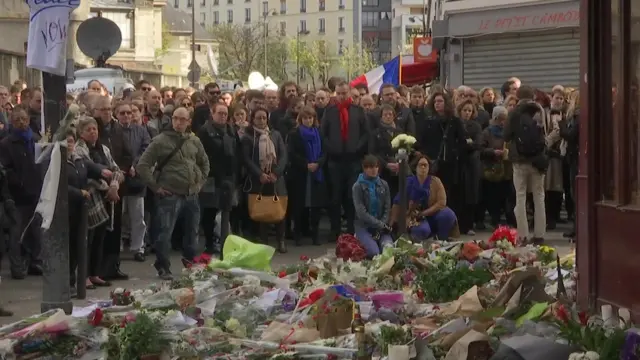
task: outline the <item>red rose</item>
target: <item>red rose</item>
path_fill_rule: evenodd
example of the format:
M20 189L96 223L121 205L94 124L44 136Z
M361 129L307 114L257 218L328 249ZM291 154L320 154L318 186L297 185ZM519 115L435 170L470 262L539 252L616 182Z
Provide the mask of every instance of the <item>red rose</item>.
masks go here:
M559 305L556 309L555 314L556 318L563 322L565 324L569 322L569 315L567 309L563 306L565 305Z
M426 253L425 252L424 248L419 248L417 251L417 255L421 257L422 256Z
M424 291L422 289L418 289L416 292L417 297L421 300L424 300Z
M104 317L104 313L103 312L100 308L96 308L93 312L93 313L90 319L89 318L89 323L94 326L99 326L101 323Z
M309 259L309 257L305 255L301 255L300 258L301 261L308 261Z
M284 271L280 271L278 275L279 278L283 278L287 276L287 275L286 271L282 270Z

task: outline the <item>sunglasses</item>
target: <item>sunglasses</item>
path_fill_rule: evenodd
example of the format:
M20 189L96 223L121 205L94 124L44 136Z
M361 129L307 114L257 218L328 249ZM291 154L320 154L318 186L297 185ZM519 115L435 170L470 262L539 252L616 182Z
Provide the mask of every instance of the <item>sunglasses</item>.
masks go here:
M132 111L120 111L119 114L122 115L131 115L132 113Z
M192 103L183 103L182 106L185 107L191 107L192 105Z
M142 87L141 90L144 91L151 91L151 87Z
M219 91L213 91L209 92L209 95L216 96L216 95L220 95L222 93Z

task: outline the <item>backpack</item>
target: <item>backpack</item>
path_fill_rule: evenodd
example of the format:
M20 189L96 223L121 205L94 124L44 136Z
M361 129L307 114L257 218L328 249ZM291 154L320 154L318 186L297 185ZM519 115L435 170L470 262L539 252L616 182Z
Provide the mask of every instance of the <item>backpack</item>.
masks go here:
M517 152L522 156L527 157L533 157L541 154L545 151L544 131L542 127L540 127L534 117L528 114L522 114L519 119L519 121L514 132L514 139Z

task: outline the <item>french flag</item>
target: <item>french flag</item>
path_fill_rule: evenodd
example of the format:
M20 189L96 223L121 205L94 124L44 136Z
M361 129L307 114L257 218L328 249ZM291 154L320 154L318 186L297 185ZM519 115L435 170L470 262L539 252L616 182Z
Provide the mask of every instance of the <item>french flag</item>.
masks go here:
M401 56L397 56L386 63L371 70L365 74L358 77L351 81L350 83L352 87L358 84L367 84L370 93L378 93L382 85L387 83L392 84L396 87L400 85L402 61Z

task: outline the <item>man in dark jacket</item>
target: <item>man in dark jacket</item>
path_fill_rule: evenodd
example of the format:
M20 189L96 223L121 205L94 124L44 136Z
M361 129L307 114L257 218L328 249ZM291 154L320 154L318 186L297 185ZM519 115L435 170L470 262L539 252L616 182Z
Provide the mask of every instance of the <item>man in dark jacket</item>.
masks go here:
M410 109L399 104L396 98L396 90L393 84L383 84L380 91L380 100L382 104L387 104L393 107L396 113L396 119L395 123L396 127L406 134L414 136L416 130L413 115ZM371 113L370 118L370 128L372 129L377 128L380 122L381 113L379 109L375 112Z
M516 203L514 212L516 218L519 237L523 240L529 240L529 229L526 208L526 199L528 190L532 193L534 205L534 232L532 240L535 244L543 243L546 229L545 198L545 186L544 179L548 163L545 152L545 133L543 127L545 112L541 106L534 102L535 91L529 86L522 86L517 91L518 103L516 107L510 114L504 129L504 140L509 143L508 149L508 158L513 164L513 179L516 195Z
M343 81L336 86L338 104L328 106L324 113L324 117L321 122L321 131L328 156L328 166L331 190L331 231L333 236L338 237L341 231L341 210L343 206L347 219L347 233L354 233L354 212L351 189L357 178L360 168L360 161L366 153L369 133L367 122L364 111L361 107L354 105L350 97L350 87L347 82Z
M2 258L5 251L5 247L7 236L7 232L11 227L15 225L15 204L11 198L8 186L8 181L5 168L0 163L0 270L1 268ZM0 302L0 317L9 317L14 316L12 312L5 309Z
M95 101L93 108L93 115L98 123L99 137L99 142L108 147L114 160L123 172L129 172L133 165L133 159L130 146L125 137L122 126L113 118L112 113L111 100L106 96L100 96ZM113 222L114 226L112 231L108 231L104 240L104 274L100 277L106 280L123 280L128 279L128 275L124 274L120 269L120 247L121 237L122 201L118 201L115 205ZM121 197L129 193L125 182L120 188L119 194ZM159 92L155 91L150 91L150 93L156 92L160 98Z
M27 108L20 106L16 106L11 115L11 128L8 135L0 142L0 163L5 167L10 195L14 200L17 208L15 226L12 226L9 243L9 253L11 276L15 279L24 279L27 274L36 275L42 275L41 258L41 234L39 221L33 216L39 199L42 186L41 168L35 163L35 135L29 124L30 120Z

